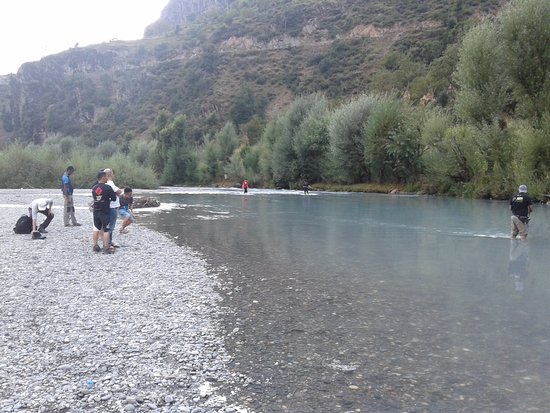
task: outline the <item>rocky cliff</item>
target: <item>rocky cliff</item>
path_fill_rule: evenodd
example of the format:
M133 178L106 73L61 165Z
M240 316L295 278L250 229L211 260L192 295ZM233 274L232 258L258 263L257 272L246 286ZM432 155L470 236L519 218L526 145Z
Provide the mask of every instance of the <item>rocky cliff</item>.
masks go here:
M182 27L187 23L195 20L200 16L214 9L227 9L233 0L171 0L161 13L161 18L146 28L145 33L146 37L156 36L168 33Z
M17 140L40 143L51 134L79 137L91 145L108 139L126 145L129 139L141 136L150 137L150 130L159 111L166 110L174 114L186 114L198 142L206 134L217 130L228 120L236 121L234 107L244 95L251 97L258 106L251 109L263 117L285 106L297 95L320 92L333 99L343 99L368 91L377 80L379 90L400 90L425 73L430 63L441 56L449 43L455 41L460 25L477 15L495 10L505 0L470 0L468 9L456 7L462 1L430 0L423 2L396 0L316 0L254 0L246 1L218 0L173 0L166 6L159 21L150 26L144 39L131 42L114 41L84 48L74 48L22 66L17 74L0 78L0 141ZM384 60L391 51L399 57L388 62ZM384 76L377 76L380 71L385 71Z

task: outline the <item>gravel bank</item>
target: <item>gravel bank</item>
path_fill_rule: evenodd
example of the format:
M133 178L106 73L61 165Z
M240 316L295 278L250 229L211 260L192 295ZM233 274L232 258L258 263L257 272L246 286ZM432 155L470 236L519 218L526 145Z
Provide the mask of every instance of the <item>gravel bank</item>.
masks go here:
M78 191L75 196L76 214L83 226L65 228L62 217L62 198L59 190L0 190L0 202L2 206L0 240L2 247L0 261L0 412L245 412L236 406L230 406L216 388L221 385L228 386L242 379L227 368L231 360L226 351L219 321L221 298L215 290L217 281L202 259L192 251L178 246L165 236L134 224L127 235L115 234L115 240L121 247L112 256L93 252L91 244L92 214L87 210L88 191ZM23 214L32 198L53 197L55 216L45 240L31 240L30 235L15 235L12 229L18 217Z

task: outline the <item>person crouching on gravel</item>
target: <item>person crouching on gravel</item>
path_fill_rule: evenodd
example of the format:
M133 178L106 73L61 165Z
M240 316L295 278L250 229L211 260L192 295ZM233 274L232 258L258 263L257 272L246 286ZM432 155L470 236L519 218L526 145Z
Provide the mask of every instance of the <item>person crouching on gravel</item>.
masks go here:
M126 187L123 192L122 196L119 198L120 202L120 206L118 211L119 217L123 219L122 225L120 231L121 234L125 234L128 233L127 227L135 221L133 210L133 193L131 188Z
M54 217L52 210L53 200L48 198L39 198L32 201L28 207L29 215L32 219L32 237L38 239L42 238L40 234L47 233L46 229ZM46 216L46 219L38 226L37 222L38 216L38 212Z
M32 232L39 232L43 234L47 233L46 229L52 220L53 218L52 205L53 207L53 200L48 198L38 198L31 202L29 206L29 215L32 219ZM47 217L39 226L37 222L38 218L38 212Z

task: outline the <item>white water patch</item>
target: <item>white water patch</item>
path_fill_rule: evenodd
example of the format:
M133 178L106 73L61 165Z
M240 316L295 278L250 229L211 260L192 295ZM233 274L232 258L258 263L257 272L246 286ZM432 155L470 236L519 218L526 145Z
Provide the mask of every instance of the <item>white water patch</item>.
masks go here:
M248 192L245 194L241 188L211 188L189 187L160 187L159 189L147 191L146 189L141 192L151 194L184 195L238 195L248 197L248 196L265 195L275 195L273 194L282 195L305 195L302 189L298 190L276 189L263 189L249 188ZM314 196L320 195L320 193L316 193L312 191L309 195Z
M134 209L134 213L136 214L147 213L154 213L170 211L177 209L182 209L186 207L180 204L176 203L162 203L157 207L135 208Z
M211 209L216 207L215 205L211 204L205 204L197 203L189 204L179 203L178 206L184 208L182 207L199 208L205 209L209 208Z
M382 221L372 218L364 218L360 221L346 218L341 218L337 221L345 223L354 223L358 225L362 224L373 227L385 228L390 232L392 230L405 232L436 233L440 235L463 237L488 238L491 239L510 239L510 233L501 231L500 229L494 228L487 229L487 231L482 232L457 229L443 229L426 226L412 225L405 223L399 223Z
M511 234L502 232L488 233L481 233L470 231L448 231L436 230L436 232L442 235L456 236L461 237L474 237L479 238L502 239L509 239Z
M198 215L193 218L199 220L212 221L230 218L230 215L212 215L208 216L202 215Z

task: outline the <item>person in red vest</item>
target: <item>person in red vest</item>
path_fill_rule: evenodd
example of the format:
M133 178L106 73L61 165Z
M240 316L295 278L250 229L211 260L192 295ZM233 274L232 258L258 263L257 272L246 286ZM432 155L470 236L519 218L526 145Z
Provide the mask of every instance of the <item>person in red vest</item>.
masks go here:
M248 191L248 181L245 179L242 184L242 190L243 188L245 195Z

